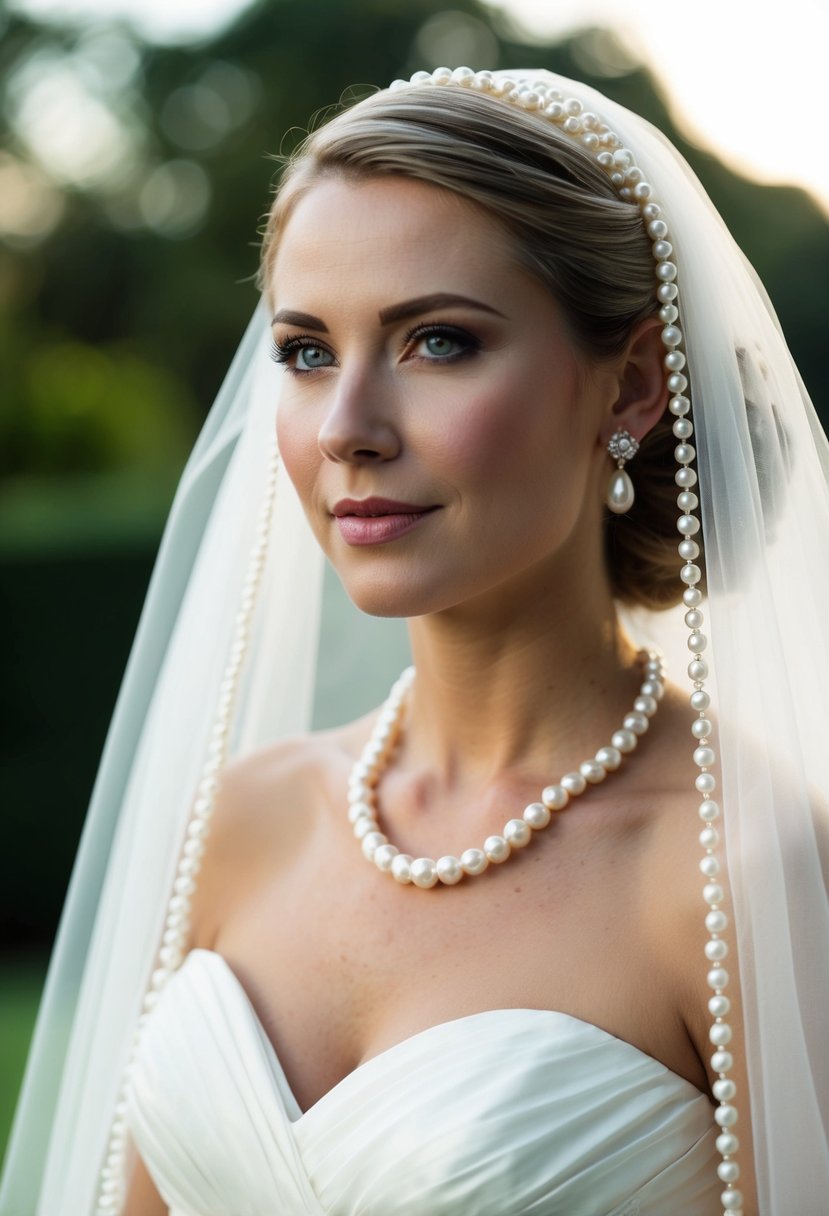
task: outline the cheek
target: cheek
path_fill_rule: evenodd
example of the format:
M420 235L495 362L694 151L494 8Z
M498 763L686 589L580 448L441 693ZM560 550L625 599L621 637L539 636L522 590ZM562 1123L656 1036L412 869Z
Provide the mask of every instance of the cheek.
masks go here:
M505 497L517 504L539 494L550 501L581 464L582 448L587 453L583 413L580 409L575 383L568 376L545 380L542 372L528 369L521 374L501 374L472 392L460 411L448 411L439 435L443 458L462 484L482 489L503 510Z
M317 428L312 422L310 410L305 415L286 406L281 406L277 412L276 425L277 441L283 466L295 488L305 510L311 518L311 501L320 461L320 455L317 440Z
M451 426L447 426L444 441L448 459L464 480L488 480L512 461L520 444L520 429L518 414L512 394L499 392L496 385L472 396L458 417L453 417Z

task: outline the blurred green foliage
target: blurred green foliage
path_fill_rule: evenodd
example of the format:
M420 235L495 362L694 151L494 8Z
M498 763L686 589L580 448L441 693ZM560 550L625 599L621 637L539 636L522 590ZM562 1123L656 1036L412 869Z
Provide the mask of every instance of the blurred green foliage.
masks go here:
M67 473L81 473L139 466L151 476L171 464L168 448L172 444L176 457L189 440L196 420L187 397L175 377L121 345L93 345L62 336L36 350L24 352L17 366L21 381L15 388L26 405L25 411L4 409L0 434L0 465L4 472L23 470L39 476Z
M5 1144L11 1125L15 1097L22 1079L24 1064L32 1031L33 1022L43 983L47 959L40 955L27 955L0 960L0 990L4 994L0 1007L0 1155Z

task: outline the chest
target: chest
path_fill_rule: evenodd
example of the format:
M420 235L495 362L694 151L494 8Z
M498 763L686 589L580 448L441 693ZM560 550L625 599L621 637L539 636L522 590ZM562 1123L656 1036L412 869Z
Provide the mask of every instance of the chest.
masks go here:
M506 863L456 887L423 890L401 886L366 863L352 839L331 837L323 846L307 849L285 873L259 879L237 900L214 945L240 976L279 1054L301 1106L308 1106L364 1061L427 1028L484 1010L516 1008L558 1010L599 1026L667 1063L674 1070L704 1085L694 1054L675 1017L676 993L649 963L649 935L657 919L647 880L653 861L647 836L617 827L603 834L587 815L566 820Z
M133 1072L129 1118L138 1147L175 1211L210 1214L296 1212L335 1216L356 1212L388 1216L524 1213L540 1216L571 1216L577 1212L709 1215L719 1209L712 1151L716 1133L706 1099L651 1058L590 1025L553 1012L498 1009L436 1026L363 1064L299 1114L277 1058L263 1049L260 1028L238 983L219 956L203 950L192 954L165 990L147 1026Z

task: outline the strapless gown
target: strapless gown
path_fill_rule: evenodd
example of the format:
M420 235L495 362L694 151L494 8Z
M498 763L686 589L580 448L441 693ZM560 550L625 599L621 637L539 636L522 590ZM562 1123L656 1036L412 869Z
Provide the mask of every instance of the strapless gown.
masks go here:
M533 1009L498 1009L461 1017L420 1032L360 1065L304 1113L299 1108L275 1051L239 979L220 955L202 948L191 952L166 986L145 1027L128 1084L128 1119L137 1148L173 1216L675 1216L713 1216L720 1212L712 1106L698 1089L635 1047L572 1015Z

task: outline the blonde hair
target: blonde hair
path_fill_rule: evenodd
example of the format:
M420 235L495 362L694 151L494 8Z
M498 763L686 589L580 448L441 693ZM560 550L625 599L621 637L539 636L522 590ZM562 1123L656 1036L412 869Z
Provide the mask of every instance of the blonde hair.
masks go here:
M448 88L381 91L342 111L308 137L285 162L278 190L267 220L262 250L261 283L267 282L282 231L299 200L320 180L331 175L359 180L370 177L403 176L446 189L484 209L509 235L517 262L548 288L562 310L574 341L587 356L600 359L620 353L637 323L657 312L652 244L642 225L639 207L621 200L602 169L574 139L531 114L470 90ZM661 609L679 601L682 592L677 576L672 418L666 414L643 441L631 471L636 487L636 503L626 516L607 514L605 540L607 562L614 594L623 602Z

